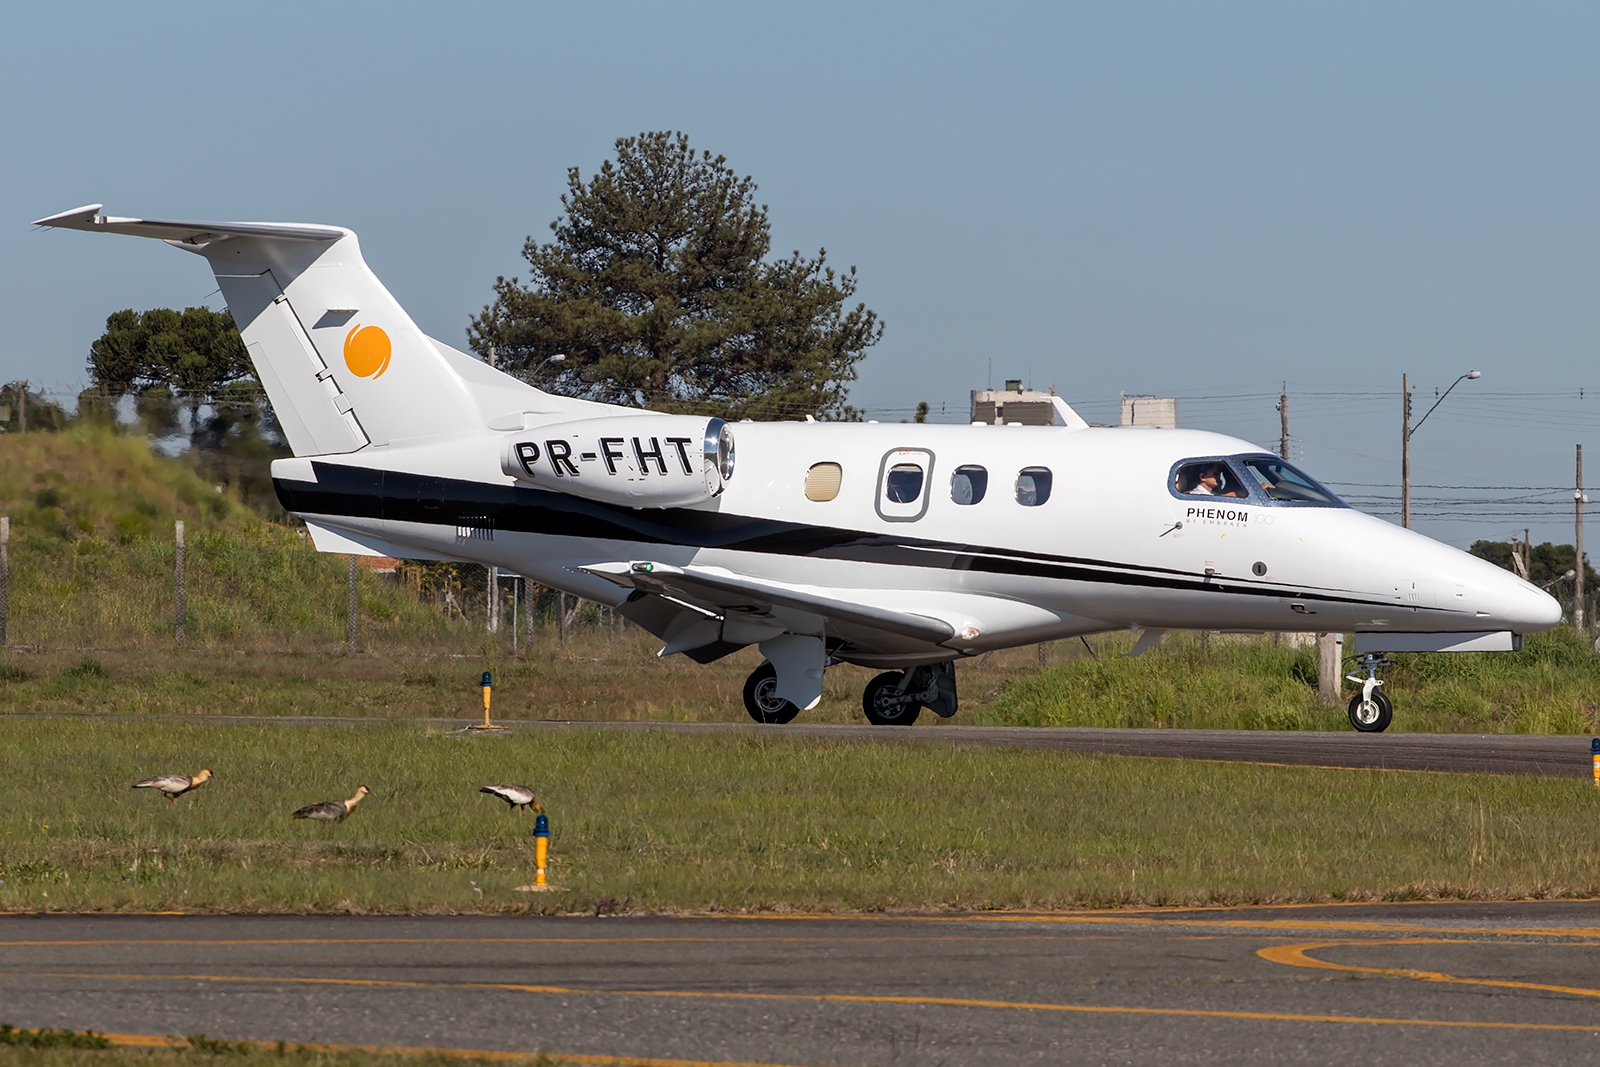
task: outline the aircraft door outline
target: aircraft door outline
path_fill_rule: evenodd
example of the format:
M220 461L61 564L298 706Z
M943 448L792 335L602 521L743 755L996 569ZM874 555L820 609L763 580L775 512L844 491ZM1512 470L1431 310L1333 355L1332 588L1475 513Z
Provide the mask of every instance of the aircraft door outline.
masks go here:
M876 485L875 508L879 517L888 522L913 522L921 519L928 511L934 474L934 455L930 450L919 448L899 448L886 453L882 459Z

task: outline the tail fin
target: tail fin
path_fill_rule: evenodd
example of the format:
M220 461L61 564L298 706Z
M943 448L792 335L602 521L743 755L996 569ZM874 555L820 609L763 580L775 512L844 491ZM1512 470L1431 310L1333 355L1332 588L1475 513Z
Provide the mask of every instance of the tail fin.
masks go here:
M345 453L397 441L521 426L520 414L554 412L596 414L600 405L548 395L424 335L363 261L355 233L345 228L305 224L188 222L103 216L97 204L41 219L35 225L155 237L208 259L290 446L297 456Z

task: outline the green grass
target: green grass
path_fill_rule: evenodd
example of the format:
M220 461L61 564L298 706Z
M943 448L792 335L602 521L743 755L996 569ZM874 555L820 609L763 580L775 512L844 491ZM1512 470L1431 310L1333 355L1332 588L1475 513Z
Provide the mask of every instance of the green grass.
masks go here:
M1099 660L1082 655L1050 670L1014 676L973 721L1006 725L1303 730L1348 730L1345 708L1321 708L1317 702L1315 648L1294 649L1268 640L1214 638L1206 645L1190 635L1170 635L1164 645L1134 660L1125 655L1132 638L1121 636L1103 641ZM1592 734L1600 723L1600 654L1566 627L1528 637L1518 653L1409 655L1388 673L1385 690L1397 706L1392 731ZM1347 698L1355 688L1345 682Z
M838 743L767 736L630 735L570 728L485 737L454 736L411 724L332 727L273 725L191 726L120 720L10 721L0 724L0 910L465 912L673 910L1013 908L1408 898L1600 895L1600 854L1593 845L1600 793L1585 781L1193 763L909 744ZM551 880L569 891L534 898L512 891L532 879L531 818L516 818L475 786L507 779L536 787L553 825ZM216 779L175 804L127 786L138 776L213 767ZM364 782L374 793L345 824L316 826L288 818L302 804L348 794Z

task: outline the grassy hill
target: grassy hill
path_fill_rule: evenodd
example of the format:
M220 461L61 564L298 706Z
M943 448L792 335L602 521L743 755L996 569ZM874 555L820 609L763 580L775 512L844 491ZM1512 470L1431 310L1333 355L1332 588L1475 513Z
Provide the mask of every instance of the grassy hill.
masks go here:
M242 505L226 486L209 482L194 462L153 452L141 437L85 424L64 432L0 436L0 514L11 518L11 645L126 649L171 647L174 617L174 521L186 523L186 640L196 647L247 645L255 648L310 649L343 643L346 623L347 565L345 557L318 554L297 529L268 521ZM362 628L369 638L438 641L460 630L403 585L362 571L359 587Z

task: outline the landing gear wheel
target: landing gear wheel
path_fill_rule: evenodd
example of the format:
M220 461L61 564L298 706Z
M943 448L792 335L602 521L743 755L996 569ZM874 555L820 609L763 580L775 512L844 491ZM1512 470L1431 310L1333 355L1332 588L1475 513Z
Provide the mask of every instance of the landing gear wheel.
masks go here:
M795 704L776 695L777 675L775 667L769 662L765 662L748 676L743 689L743 699L747 712L756 722L766 724L784 724L793 720L800 710Z
M1382 733L1391 723L1393 712L1391 701L1380 691L1374 689L1369 700L1364 698L1359 692L1349 702L1348 709L1349 721L1358 732Z
M903 672L893 671L878 675L867 684L863 696L863 706L866 718L874 725L910 726L916 721L922 710L921 704L901 697L900 686L905 676Z

